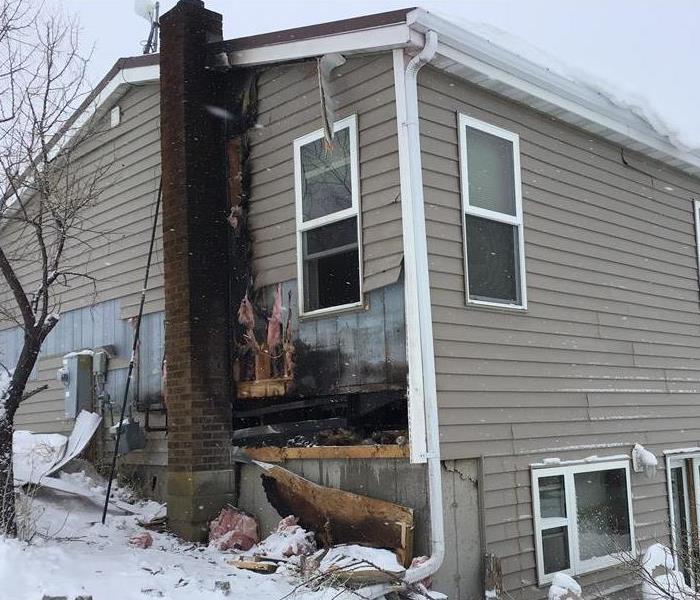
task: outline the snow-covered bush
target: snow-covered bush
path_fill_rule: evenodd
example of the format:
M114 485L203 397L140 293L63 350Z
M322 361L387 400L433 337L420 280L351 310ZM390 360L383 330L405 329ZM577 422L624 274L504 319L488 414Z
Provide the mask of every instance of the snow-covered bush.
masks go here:
M671 550L659 542L649 547L646 551L642 561L642 600L697 600L698 596L694 590L686 585L683 574L675 568L675 562Z
M554 577L548 593L548 600L580 600L582 597L582 590L580 585L571 577L563 573L557 573Z

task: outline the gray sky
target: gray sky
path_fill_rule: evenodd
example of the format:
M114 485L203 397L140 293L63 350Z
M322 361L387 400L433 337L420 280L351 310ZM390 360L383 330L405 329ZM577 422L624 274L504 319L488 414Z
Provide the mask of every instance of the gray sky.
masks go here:
M690 145L700 148L700 120L698 108L700 93L698 66L700 31L700 0L426 0L419 3L396 0L205 0L207 7L223 14L225 38L230 38L417 5L455 19L494 26L537 48L554 57L578 71L582 70L607 83L607 87L634 104L648 104ZM139 54L147 33L147 23L133 12L133 0L47 0L78 15L83 28L85 43L95 43L95 53L90 77L97 82L118 57ZM175 5L176 0L161 0L161 13ZM515 48L522 48L523 42L513 42Z

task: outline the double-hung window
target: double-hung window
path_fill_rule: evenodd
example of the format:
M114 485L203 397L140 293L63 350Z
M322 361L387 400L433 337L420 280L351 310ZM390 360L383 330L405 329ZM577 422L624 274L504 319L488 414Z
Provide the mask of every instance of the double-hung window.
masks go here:
M362 304L361 247L361 229L359 209L359 176L357 132L357 121L354 115L335 123L332 146L327 143L321 129L294 141L298 280L300 315L321 313L358 306Z
M635 552L629 469L629 461L612 461L614 462L578 464L553 468L533 468L532 473L533 505L538 575L540 584L551 581L555 573L560 572L576 575L621 563L623 558Z
M475 304L521 308L526 308L526 296L523 221L518 135L464 115L459 114L460 157L467 302Z

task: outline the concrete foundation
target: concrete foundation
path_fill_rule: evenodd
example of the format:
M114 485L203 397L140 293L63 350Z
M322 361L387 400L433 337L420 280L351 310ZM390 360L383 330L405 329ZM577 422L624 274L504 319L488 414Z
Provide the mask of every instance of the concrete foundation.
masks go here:
M447 594L451 600L482 600L484 596L483 590L482 559L483 555L480 528L478 480L478 459L464 459L462 460L444 461L442 475L443 501L446 541L446 556L441 568L433 579L435 589Z
M207 541L209 522L218 515L223 506L234 503L234 470L227 469L214 471L170 472L168 476L168 528L182 537L195 541Z

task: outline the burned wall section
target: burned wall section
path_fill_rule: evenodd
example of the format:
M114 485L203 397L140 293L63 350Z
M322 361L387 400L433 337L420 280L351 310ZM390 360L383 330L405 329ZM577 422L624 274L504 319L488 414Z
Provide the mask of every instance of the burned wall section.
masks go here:
M234 404L234 443L238 445L280 445L390 443L405 440L407 425L406 386L407 375L403 280L401 270L402 250L397 139L391 56L354 58L335 71L336 119L356 115L359 135L360 215L362 226L363 307L333 314L299 317L296 263L296 233L293 140L322 128L316 60L259 69L254 92L247 104L250 128L240 141L229 146L230 228L236 255L247 260L231 263L231 290L234 349L233 373L236 389Z

